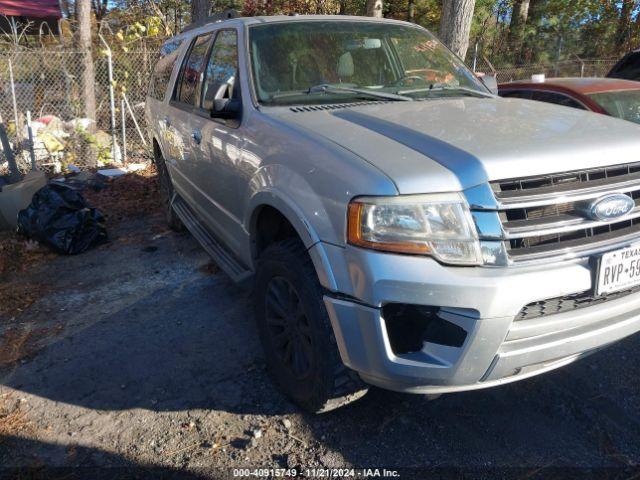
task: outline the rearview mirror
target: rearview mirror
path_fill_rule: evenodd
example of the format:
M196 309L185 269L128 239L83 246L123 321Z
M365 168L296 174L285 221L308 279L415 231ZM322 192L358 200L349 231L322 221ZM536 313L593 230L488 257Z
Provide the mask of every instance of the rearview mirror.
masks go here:
M356 39L348 41L346 45L346 50L351 51L363 49L366 50L374 49L378 49L382 47L382 43L381 39L375 38L365 38L361 39Z
M494 74L489 75L487 74L482 74L477 76L492 94L497 95L499 94L498 87L497 76Z

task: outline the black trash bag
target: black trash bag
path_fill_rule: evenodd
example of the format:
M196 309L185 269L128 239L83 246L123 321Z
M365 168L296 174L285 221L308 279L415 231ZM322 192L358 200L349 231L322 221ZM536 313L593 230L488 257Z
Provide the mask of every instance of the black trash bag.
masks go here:
M93 245L107 240L107 235L104 223L104 217L100 211L90 206L79 192L72 188L61 184L51 183L36 192L29 206L18 213L18 232L26 236L47 244L63 254L77 254L85 251Z

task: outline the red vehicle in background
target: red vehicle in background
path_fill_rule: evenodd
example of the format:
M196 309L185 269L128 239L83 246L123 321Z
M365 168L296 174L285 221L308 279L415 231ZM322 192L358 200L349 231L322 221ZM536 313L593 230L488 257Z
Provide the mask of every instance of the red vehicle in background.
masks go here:
M551 78L540 81L518 81L499 85L499 95L503 97L511 97L541 101L581 109L612 116L640 124L640 82L610 78Z

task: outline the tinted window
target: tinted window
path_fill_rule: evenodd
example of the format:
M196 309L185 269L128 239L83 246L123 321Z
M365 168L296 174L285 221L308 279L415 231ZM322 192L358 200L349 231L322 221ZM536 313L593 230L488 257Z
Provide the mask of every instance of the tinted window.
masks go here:
M213 34L207 34L198 37L195 39L185 60L182 67L178 88L177 87L175 98L182 103L191 105L195 105L198 97L198 89L205 61L208 48Z
M281 22L252 26L249 30L252 70L255 86L260 102L270 104L340 103L362 97L362 93L350 92L314 94L309 88L324 85L357 87L377 92L395 93L406 90L405 94L417 97L451 95L454 87L466 87L482 92L487 92L473 74L434 37L425 30L403 25L370 21L307 21ZM451 89L429 90L434 83Z
M606 112L613 116L637 123L640 123L640 90L631 90L629 91L622 91L601 93L591 95L591 98L597 102Z
M235 30L223 30L218 33L211 54L209 61L205 70L205 79L203 85L203 100L202 105L204 109L211 110L216 93L223 84L228 83L230 87L229 91L224 98L230 97L233 93L233 88L237 74L238 65L237 48L237 35Z
M580 103L568 96L563 94L552 92L534 91L532 97L533 101L534 100L575 108L585 110L585 109Z
M178 49L181 44L181 40L175 40L166 43L161 47L160 58L157 63L149 86L149 96L161 101L164 99L165 93L175 64L178 56Z
M527 90L516 90L514 91L509 91L499 94L503 97L514 98L527 99L531 99L531 91Z

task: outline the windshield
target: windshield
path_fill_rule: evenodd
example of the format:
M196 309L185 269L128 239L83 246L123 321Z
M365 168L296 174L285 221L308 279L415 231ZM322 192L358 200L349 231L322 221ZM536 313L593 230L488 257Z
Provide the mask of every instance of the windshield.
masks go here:
M589 96L608 113L612 116L637 123L640 123L640 90L630 90L626 91L618 91L594 94Z
M470 95L477 91L485 95L487 91L467 67L427 31L414 27L378 22L346 21L295 21L252 26L249 31L251 60L255 87L259 101L263 104L276 105L331 103L343 102L348 99L374 100L378 98L391 99L387 94L399 94L414 99L441 96Z

